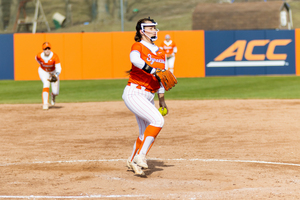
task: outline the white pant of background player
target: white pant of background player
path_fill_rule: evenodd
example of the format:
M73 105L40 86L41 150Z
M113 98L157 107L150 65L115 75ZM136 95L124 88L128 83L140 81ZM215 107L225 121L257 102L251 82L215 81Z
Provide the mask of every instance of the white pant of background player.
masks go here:
M59 80L59 76L57 76L58 80L55 82L51 82L48 80L50 77L50 73L54 73L56 72L55 70L51 72L47 72L40 67L39 67L38 71L39 75L40 78L43 83L43 90L42 94L43 104L43 109L48 109L49 93L49 89L51 84L51 103L53 106L55 103L55 95L56 97L59 93L59 86L60 82Z
M167 59L166 60L166 69L170 71L174 74L174 70L175 56L173 56Z

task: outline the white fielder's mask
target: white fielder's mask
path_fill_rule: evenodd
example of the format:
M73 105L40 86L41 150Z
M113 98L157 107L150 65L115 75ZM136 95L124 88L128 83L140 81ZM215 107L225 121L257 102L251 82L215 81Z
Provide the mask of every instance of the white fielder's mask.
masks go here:
M154 28L157 30L153 31L146 31L148 32L152 32L150 33L154 32L155 34L155 36L149 37L146 33L144 28L148 26L157 26L157 25L156 21L155 23L141 23L141 29L144 34L153 42L157 40L158 36L157 38L157 34L159 30L160 29Z

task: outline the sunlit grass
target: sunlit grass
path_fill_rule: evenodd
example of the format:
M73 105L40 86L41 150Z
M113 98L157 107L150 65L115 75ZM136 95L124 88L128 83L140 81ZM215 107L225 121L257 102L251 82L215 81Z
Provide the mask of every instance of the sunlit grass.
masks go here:
M166 99L182 100L195 99L296 99L300 98L300 77L294 76L245 76L243 77L217 77L195 78L178 78L178 84L165 94ZM114 80L87 80L61 81L60 88L60 95L56 98L60 102L89 102L112 101L122 101L122 94L127 82L127 79L116 79ZM0 81L0 103L40 103L41 99L42 85L41 81Z

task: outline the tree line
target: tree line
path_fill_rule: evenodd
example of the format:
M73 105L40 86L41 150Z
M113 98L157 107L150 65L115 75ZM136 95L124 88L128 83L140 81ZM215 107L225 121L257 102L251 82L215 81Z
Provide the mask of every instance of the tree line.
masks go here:
M123 2L123 11L126 15L126 20L131 20L134 15L136 15L132 12L133 6L137 3L143 0L121 0L123 1L117 0L56 0L56 2L60 2L64 7L65 13L66 18L65 25L68 26L72 25L72 12L71 5L74 4L84 3L89 6L91 15L91 21L99 22L103 23L108 22L115 20L119 20L121 16L120 15L120 7L121 7L120 3ZM21 16L26 9L26 5L29 3L34 3L38 0L0 0L0 31L6 30L11 33L16 23L18 16ZM43 5L43 9L47 12L47 3L55 2L52 0L39 0Z

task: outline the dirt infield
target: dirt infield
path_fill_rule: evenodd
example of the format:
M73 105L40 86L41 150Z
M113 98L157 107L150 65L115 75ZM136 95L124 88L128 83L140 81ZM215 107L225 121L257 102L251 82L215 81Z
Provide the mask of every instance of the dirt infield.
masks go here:
M1 133L0 158L0 199L191 199L300 199L300 100L212 100L190 101L166 101L171 113L165 117L165 125L148 155L149 170L145 170L146 177L139 177L127 170L125 162L131 153L133 144L138 135L138 128L133 114L128 110L123 102L79 103L60 103L46 111L38 104L22 105L0 105L0 129Z

